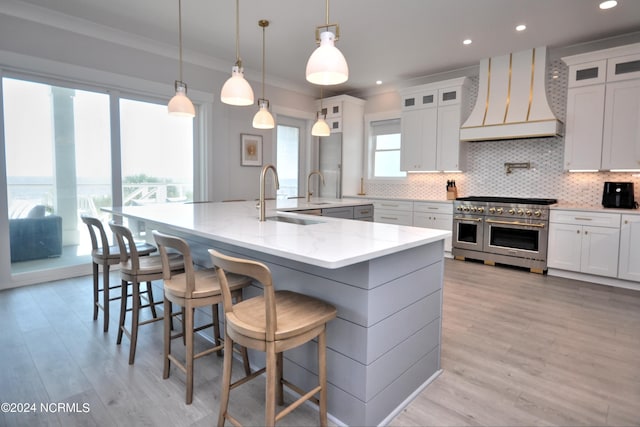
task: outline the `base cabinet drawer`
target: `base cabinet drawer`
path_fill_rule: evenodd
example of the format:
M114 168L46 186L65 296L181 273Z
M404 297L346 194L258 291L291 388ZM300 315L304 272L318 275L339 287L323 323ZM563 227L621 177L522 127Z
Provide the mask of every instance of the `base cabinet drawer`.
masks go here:
M373 221L374 213L374 207L371 203L371 205L355 206L354 209L354 214L353 218L359 220L369 221Z
M388 210L375 208L374 211L374 221L377 222L393 224L400 225L406 225L411 226L413 221L412 212L408 212L393 210Z
M325 216L338 218L353 219L354 217L354 207L338 207L334 208L322 208L322 216Z

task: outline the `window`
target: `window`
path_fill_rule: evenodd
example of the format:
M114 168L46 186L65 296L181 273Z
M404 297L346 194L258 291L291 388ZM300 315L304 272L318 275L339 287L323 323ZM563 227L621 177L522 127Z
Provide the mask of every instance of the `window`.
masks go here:
M372 153L372 178L392 178L405 177L407 173L400 170L400 152L401 144L400 119L389 119L389 120L370 121L370 129Z
M191 118L172 117L167 114L166 104L158 104L127 99L120 99L120 119L121 127L123 206L154 203L193 201L193 122Z

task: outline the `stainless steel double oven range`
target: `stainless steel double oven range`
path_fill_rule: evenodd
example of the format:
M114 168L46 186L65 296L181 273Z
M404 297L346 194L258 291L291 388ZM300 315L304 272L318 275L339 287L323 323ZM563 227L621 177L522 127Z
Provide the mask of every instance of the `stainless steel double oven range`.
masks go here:
M462 197L454 200L454 209L452 254L457 259L474 259L481 260L488 264L498 263L528 268L533 272L542 273L547 270L547 258L549 211L549 206L558 202L554 199L516 198L500 197Z

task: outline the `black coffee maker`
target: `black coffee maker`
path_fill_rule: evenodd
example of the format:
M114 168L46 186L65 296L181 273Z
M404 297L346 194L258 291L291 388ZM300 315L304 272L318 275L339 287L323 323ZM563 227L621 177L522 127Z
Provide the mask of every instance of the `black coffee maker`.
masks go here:
M637 208L638 206L634 199L634 188L632 182L605 182L602 200L603 207L608 208L623 208L628 209Z

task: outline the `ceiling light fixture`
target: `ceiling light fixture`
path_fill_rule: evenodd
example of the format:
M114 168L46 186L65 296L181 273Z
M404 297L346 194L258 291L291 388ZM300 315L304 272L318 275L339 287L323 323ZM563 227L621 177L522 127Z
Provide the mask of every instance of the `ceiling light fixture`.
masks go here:
M613 7L617 6L617 1L615 0L606 0L608 1L604 1L599 4L599 8L604 10L613 8Z
M464 45L470 45L472 42L472 40L470 39L465 39L463 42Z
M526 30L526 25L522 24L520 24L515 27L516 31L520 32Z
M323 94L322 93L322 88L321 86L320 99L320 111L318 111L316 115L317 119L312 128L311 132L312 136L330 136L330 129L325 119L327 114L323 112L322 103Z
M254 95L251 87L244 77L242 62L239 53L239 0L236 0L236 61L232 69L232 75L225 83L221 91L221 101L226 104L240 106L245 106L252 105L254 101Z
M335 45L335 41L339 40L339 36L340 32L338 24L329 24L329 0L326 0L326 25L316 27L316 43L319 45L309 58L306 68L306 80L314 84L321 85L334 85L346 82L348 79L349 70L345 57ZM333 26L335 33L330 31Z
M181 15L181 0L178 1L179 11L178 15L179 19L179 80L175 80L175 96L171 98L168 104L168 113L173 116L178 116L194 118L195 116L195 109L193 104L187 96L187 85L182 80L183 63L182 56L182 28L181 24L182 20Z
M260 20L258 24L262 29L262 72L262 96L258 101L259 110L254 116L252 124L254 128L261 129L273 129L275 126L274 118L269 111L269 101L265 97L264 92L265 94L265 29L269 24L269 20Z

